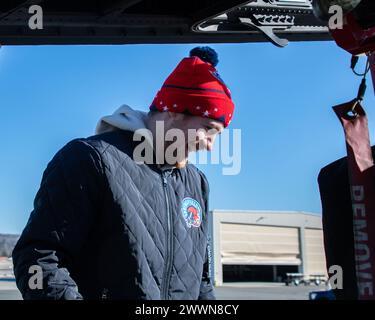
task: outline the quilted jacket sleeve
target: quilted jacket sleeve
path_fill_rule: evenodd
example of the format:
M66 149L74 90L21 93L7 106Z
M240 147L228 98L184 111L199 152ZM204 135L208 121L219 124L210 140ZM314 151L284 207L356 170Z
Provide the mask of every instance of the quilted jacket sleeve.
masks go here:
M69 274L69 267L74 259L78 256L90 230L100 198L103 179L101 159L96 150L83 140L76 139L70 142L57 153L47 167L43 175L41 184L34 201L34 207L27 224L13 252L14 269L17 285L22 294L24 299L42 299L65 300L82 299L76 284ZM42 271L42 286L32 285L36 270Z
M209 208L208 204L209 194L209 185L207 179L204 174L200 171L202 178L202 188L203 194L205 201L205 208L207 237L206 250L202 276L200 288L200 293L198 299L201 300L214 300L216 299L211 277L211 255L210 240L210 236L208 230L208 220Z
M210 272L211 255L209 243L207 243L206 255L205 260L202 277L200 289L199 300L214 300L216 299L212 282Z

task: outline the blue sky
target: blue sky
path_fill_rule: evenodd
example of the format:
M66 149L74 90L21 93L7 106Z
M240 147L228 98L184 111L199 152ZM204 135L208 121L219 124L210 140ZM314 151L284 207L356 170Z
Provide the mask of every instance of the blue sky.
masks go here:
M242 163L240 175L224 176L219 165L201 165L210 182L211 192L210 209L284 210L294 210L321 213L321 207L317 181L319 170L329 163L345 155L345 146L342 128L331 107L352 99L356 95L360 79L354 76L349 67L350 55L336 46L333 42L292 43L282 50L268 43L258 44L229 44L211 45L219 54L220 61L217 67L222 77L231 89L236 108L231 127L242 130ZM0 233L20 233L26 224L45 167L54 154L71 139L92 135L97 121L101 116L109 114L125 103L137 109L146 110L165 79L178 63L196 45L126 45L122 46L39 46L1 47L0 52L0 115L1 122L0 175ZM365 106L368 113L371 138L374 142L374 94L370 80ZM363 61L358 67L363 68Z

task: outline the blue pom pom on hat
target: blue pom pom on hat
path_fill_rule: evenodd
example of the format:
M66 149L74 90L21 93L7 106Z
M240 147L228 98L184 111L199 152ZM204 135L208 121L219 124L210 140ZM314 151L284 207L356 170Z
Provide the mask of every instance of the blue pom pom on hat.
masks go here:
M218 55L215 50L210 47L206 46L202 46L204 47L197 47L193 48L190 52L190 57L191 57L195 56L200 58L202 60L209 63L214 67L216 67L217 66L219 61L218 56Z

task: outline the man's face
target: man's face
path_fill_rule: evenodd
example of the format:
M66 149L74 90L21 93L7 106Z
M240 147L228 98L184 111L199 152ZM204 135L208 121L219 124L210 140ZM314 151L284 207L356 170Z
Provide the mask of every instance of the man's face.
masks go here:
M203 150L212 151L216 137L225 129L222 123L212 119L194 116L189 116L189 119L186 123L186 129L188 134L187 143L189 152ZM189 135L189 130L195 133Z
M181 130L184 134L185 138L184 144L179 145L176 147L183 151L181 154L181 158L177 160L176 166L181 168L186 165L189 152L193 152L203 150L212 151L216 137L225 129L223 123L209 118L202 117L183 114L172 114L173 121L171 124L173 128Z

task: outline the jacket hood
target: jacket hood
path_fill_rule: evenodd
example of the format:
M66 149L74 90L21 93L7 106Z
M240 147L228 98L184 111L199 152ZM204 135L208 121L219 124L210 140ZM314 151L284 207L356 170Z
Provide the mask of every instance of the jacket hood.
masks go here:
M129 106L125 104L120 107L111 115L105 116L101 118L98 122L95 130L95 134L100 134L117 130L125 130L129 131L134 132L140 129L147 129L146 120L148 116L147 112L139 111L133 109ZM157 166L162 170L168 170L176 166L165 163ZM148 142L151 146L153 145L152 136L146 134L145 137Z
M95 134L101 134L107 132L113 131L118 129L123 130L134 132L139 129L143 129L146 128L146 122L147 114L148 113L132 109L129 105L124 104L119 108L111 115L105 116L100 119L97 125L95 130Z
M105 116L101 118L98 122L95 130L95 134L100 134L117 130L126 130L132 132L134 132L140 129L147 129L146 122L146 118L148 117L147 112L144 112L132 109L129 105L124 104L119 108L111 115ZM157 166L162 170L167 170L176 167L165 163L165 164ZM144 135L146 139L150 145L153 145L152 136L148 135Z

